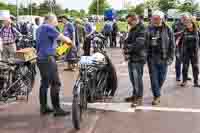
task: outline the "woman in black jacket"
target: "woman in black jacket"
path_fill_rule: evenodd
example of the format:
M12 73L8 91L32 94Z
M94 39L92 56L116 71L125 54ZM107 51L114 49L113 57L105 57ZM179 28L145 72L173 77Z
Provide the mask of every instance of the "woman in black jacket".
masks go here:
M199 70L198 65L198 60L199 60L198 56L199 38L198 27L192 18L190 18L186 20L185 23L186 28L183 33L183 67L183 81L181 85L181 86L185 86L187 83L187 76L190 62L191 62L193 74L194 83L194 87L200 87L198 81Z

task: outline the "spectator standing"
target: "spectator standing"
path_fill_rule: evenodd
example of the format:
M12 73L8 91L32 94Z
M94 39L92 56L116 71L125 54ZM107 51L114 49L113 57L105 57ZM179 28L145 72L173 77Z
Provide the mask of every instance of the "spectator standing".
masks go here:
M40 25L40 18L35 18L35 24L33 24L32 31L33 39L35 45L36 42L36 32Z
M114 47L117 47L117 39L118 27L117 22L118 21L114 20L113 24L112 28L113 26L112 35L112 42Z
M3 60L14 59L16 51L16 42L17 38L21 36L21 34L13 25L12 27L12 22L10 18L11 17L6 17L3 21L3 25L1 29L0 30L0 38L2 39L3 47L3 51L2 56L3 54Z
M103 30L104 35L106 36L107 40L109 40L110 46L111 47L113 47L112 37L113 25L111 21L107 20L106 20Z
M74 45L70 50L70 52L66 55L65 60L68 64L68 66L65 70L64 68L65 71L71 70L69 71L75 71L74 67L75 69L75 66L74 65L77 59L77 49L75 43L76 45L75 30L74 25L72 24L66 16L62 16L61 19L62 17L62 21L64 24L64 36L69 37L72 41Z
M88 19L85 19L84 32L85 32L84 43L83 48L84 52L84 56L90 56L91 41L90 35L94 32L93 31L92 25L93 24L89 23Z

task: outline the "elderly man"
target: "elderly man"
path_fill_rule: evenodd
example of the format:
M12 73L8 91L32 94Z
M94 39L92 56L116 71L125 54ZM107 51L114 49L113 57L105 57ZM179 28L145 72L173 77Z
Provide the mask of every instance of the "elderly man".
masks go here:
M65 112L65 111L61 109L60 105L59 92L61 85L60 78L59 80L58 70L55 58L56 54L57 40L60 40L65 42L69 44L72 44L71 40L67 37L57 31L56 27L58 23L57 21L57 17L55 15L51 14L49 16L45 17L45 24L41 25L38 29L36 33L36 38L37 38L36 42L36 46L38 57L38 67L40 71L41 76L40 97L40 110L42 115L47 114L54 112L54 116L64 116L69 114L69 112ZM53 110L48 107L47 102L47 96L48 88L51 87L51 93L50 91L52 104L53 106Z
M13 25L12 27L12 21L10 17L5 17L3 21L3 25L1 29L0 30L0 38L2 39L3 47L3 51L2 56L3 54L3 60L14 59L16 51L16 42L15 44L17 37L21 36L21 33L18 31L17 30Z
M143 68L146 61L145 43L145 28L143 24L141 23L139 23L139 18L136 14L132 13L127 16L127 20L130 27L127 40L125 41L124 52L124 53L128 58L127 57L128 63L129 77L133 87L133 91L132 96L125 99L127 101L131 101L132 103L132 107L139 105L142 105L143 95Z
M157 105L160 103L161 89L165 81L167 73L168 65L171 65L173 61L175 50L175 44L174 35L172 31L164 22L164 13L160 11L154 11L152 15L151 21L151 25L148 26L146 34L146 44L145 42L147 49L147 59L151 84L151 88L153 93L154 99L152 103L152 105Z

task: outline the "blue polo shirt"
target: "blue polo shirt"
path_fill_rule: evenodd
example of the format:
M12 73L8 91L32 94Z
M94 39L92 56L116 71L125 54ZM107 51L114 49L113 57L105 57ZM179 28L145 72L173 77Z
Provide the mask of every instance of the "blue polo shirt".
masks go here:
M60 33L59 32L56 28L56 27L53 26L48 24L44 24L42 25L37 29L36 34L36 47L38 59L47 59L49 55L50 56L54 56L56 55L57 39Z

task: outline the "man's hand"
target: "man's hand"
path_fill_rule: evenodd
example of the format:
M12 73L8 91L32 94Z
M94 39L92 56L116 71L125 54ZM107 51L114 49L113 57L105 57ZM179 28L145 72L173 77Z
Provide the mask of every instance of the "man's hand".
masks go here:
M68 37L67 37L62 34L61 33L58 37L58 39L62 41L67 43L68 44L69 44L74 47L75 46L72 42L72 40Z

